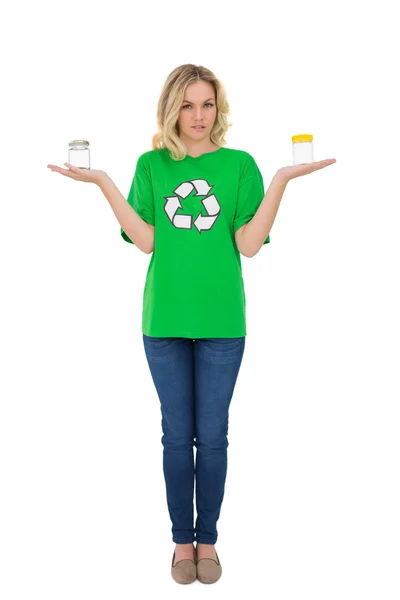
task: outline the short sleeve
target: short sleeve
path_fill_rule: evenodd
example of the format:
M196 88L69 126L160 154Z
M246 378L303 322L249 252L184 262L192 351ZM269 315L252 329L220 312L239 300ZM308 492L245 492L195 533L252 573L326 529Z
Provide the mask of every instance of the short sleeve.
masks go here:
M265 194L263 179L260 171L253 157L247 153L247 160L240 178L235 217L233 223L234 234L243 225L252 219L261 203ZM271 242L269 234L263 244Z
M155 222L154 215L154 200L153 189L150 175L146 166L145 161L142 154L137 161L134 175L128 196L127 201L141 218L148 223L154 226ZM120 233L125 241L133 244L132 240L131 240L122 228L120 228Z

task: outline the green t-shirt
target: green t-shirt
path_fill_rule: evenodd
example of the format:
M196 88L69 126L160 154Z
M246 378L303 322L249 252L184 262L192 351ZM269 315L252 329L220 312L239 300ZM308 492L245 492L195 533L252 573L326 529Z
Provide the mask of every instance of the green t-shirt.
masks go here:
M167 148L148 151L139 157L127 200L141 218L155 227L154 249L149 265L143 292L142 332L147 336L196 338L215 337L227 338L246 336L246 302L240 254L237 248L234 235L238 228L253 218L265 194L262 176L253 157L245 151L222 147L216 151L205 153L197 157L186 156L182 161L173 161ZM120 233L125 241L133 243L121 228ZM263 244L270 242L269 235Z

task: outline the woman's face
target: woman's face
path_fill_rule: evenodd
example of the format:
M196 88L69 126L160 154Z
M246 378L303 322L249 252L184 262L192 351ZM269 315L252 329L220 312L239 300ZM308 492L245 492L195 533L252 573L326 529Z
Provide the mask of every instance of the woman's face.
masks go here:
M202 140L209 139L212 128L217 114L215 93L211 84L202 80L187 86L178 119L179 131L179 135L184 138L186 136L191 140ZM196 124L205 126L199 130L193 128Z

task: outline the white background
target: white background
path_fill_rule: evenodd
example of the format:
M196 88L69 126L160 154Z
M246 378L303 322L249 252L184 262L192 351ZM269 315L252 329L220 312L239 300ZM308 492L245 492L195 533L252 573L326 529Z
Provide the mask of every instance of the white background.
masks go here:
M0 591L1 600L88 600L175 597L179 594L265 598L273 600L398 599L400 595L399 380L399 160L398 27L392 2L249 2L166 3L21 2L1 12L2 75L1 116L1 260ZM313 133L315 159L336 158L337 164L289 182L270 235L271 241L252 259L242 257L247 303L247 333L245 353L231 405L229 431L228 472L216 546L223 568L222 578L213 586L178 586L169 575L173 549L162 468L161 413L141 340L142 291L150 258L123 240L114 214L99 188L52 173L46 165L68 162L68 142L79 137L90 141L92 168L106 170L126 198L138 156L149 149L156 126L157 101L167 74L185 62L209 67L226 87L231 109L227 146L246 150L254 156L264 177L265 190L279 167L292 164L292 134Z

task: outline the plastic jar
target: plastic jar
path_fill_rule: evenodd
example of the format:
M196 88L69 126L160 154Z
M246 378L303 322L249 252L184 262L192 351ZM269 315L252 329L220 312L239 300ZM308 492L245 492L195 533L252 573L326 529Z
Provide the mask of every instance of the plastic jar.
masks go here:
M313 151L313 136L310 134L301 134L292 136L293 148L293 165L300 164L309 163L314 162Z
M90 157L89 142L85 140L74 140L69 143L69 151L68 155L69 157L68 162L72 165L81 168L90 169Z

